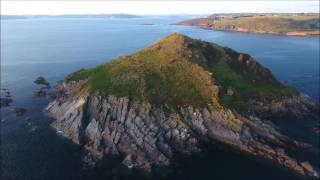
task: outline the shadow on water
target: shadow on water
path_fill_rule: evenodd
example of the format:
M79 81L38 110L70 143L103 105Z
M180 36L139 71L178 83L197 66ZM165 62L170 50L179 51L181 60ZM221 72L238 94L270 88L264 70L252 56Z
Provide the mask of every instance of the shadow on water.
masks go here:
M280 129L282 133L300 142L303 142L308 144L312 146L307 148L303 148L298 152L300 153L295 153L295 157L302 160L304 159L308 160L318 171L320 168L320 153L319 148L320 144L320 140L319 131L317 134L316 129L320 127L320 123L319 120L317 120L310 118L311 119L305 118L307 119L279 119L273 120L274 124L281 128Z
M113 179L117 180L126 179L151 179L159 180L163 179L174 180L193 180L222 179L226 180L230 179L240 179L278 180L276 179L283 180L287 179L294 180L300 180L307 179L294 174L288 170L281 168L274 164L274 163L252 157L252 156L243 154L235 151L219 143L213 143L209 144L207 142L201 153L199 153L192 155L184 155L180 154L175 157L169 168L154 168L151 173L144 172L138 169L128 169L120 163L120 159L114 158L109 158L95 168L86 171L81 178L86 179Z
M241 179L259 179L263 180L276 179L301 179L301 178L285 169L279 167L275 164L249 155L238 152L225 145L215 142L217 143L206 143L202 153L199 153L188 157L181 155L177 157L178 161L173 166L174 172L170 178L171 179L239 179L241 176Z

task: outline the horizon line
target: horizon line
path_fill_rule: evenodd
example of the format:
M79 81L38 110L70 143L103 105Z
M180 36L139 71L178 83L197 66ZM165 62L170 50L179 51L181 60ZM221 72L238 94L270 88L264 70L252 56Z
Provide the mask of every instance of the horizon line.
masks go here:
M189 13L169 14L144 14L124 13L80 13L60 14L0 14L2 16L64 16L91 15L120 15L139 16L198 16L205 15L224 14L246 14L244 13L251 14L302 14L300 13L309 14L319 14L320 16L320 12L311 12L301 11L299 12L219 12L198 14L196 13Z

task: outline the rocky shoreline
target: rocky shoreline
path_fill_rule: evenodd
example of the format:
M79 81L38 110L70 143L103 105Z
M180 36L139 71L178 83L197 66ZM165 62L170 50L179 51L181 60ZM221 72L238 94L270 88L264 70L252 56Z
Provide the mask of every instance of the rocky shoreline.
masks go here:
M299 161L294 157L290 156L288 152L297 151L303 148L308 148L305 143L298 142L280 133L273 124L268 121L257 118L248 119L241 117L226 109L221 110L217 110L209 105L207 107L197 108L190 106L181 106L176 109L164 106L157 106L142 102L135 102L126 97L106 96L100 96L97 94L79 94L78 89L85 83L85 79L77 82L73 81L66 83L60 83L54 90L56 99L49 104L45 109L48 114L56 120L51 125L63 136L82 146L91 154L100 159L109 155L124 155L123 163L129 168L136 167L142 168L146 170L150 170L154 167L163 166L168 166L174 153L181 153L188 154L196 152L202 152L198 141L217 141L227 145L235 149L261 158L268 159L301 175L308 176L318 176L316 169L306 161Z
M200 26L196 26L205 29L213 30L215 31L232 32L242 33L259 34L271 35L280 36L316 36L312 34L310 34L307 32L291 32L281 33L269 31L253 31L246 29L234 27L235 28L218 28L212 27ZM194 24L193 26L195 26Z
M249 102L250 110L255 114L259 115L259 117L266 119L277 119L286 118L301 119L305 119L307 118L312 119L319 120L320 109L320 105L309 97L304 95L298 95L300 96L286 97L280 100L272 101L264 99L251 99Z

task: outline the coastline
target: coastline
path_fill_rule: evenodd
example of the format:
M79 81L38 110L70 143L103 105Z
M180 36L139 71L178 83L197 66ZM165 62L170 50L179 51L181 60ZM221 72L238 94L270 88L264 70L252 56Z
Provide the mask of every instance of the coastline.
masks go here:
M309 34L305 32L291 32L281 33L273 32L255 31L237 30L222 29L218 29L204 26L193 25L179 24L175 24L173 25L195 27L203 29L215 31L228 32L242 33L249 34L260 34L265 35L282 36L287 36L304 37L311 37L320 36L320 32L319 34Z

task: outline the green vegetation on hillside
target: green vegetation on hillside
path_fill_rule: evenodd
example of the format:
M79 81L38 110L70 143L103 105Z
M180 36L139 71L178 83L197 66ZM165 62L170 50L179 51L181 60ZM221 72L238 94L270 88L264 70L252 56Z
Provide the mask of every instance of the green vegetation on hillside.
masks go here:
M229 26L233 26L242 28L246 29L250 32L265 32L284 33L297 32L301 32L312 35L313 34L320 34L319 27L319 16L259 16L255 17L243 17L230 19L226 19L218 22L214 24L214 28L223 29Z
M188 37L175 33L132 55L118 58L92 69L82 69L67 76L66 81L85 79L90 78L86 85L90 91L98 92L103 95L129 96L132 99L149 102L155 104L174 106L184 105L203 106L211 104L217 107L221 107L219 101L225 105L240 112L247 112L247 102L249 98L254 97L280 98L283 96L290 96L298 93L293 89L283 85L278 82L269 71L251 59L249 55L240 54L228 48L224 48L212 43L192 39ZM232 96L227 96L227 89L233 88L236 94Z
M237 110L239 112L247 113L248 108L247 103L250 98L260 98L279 99L285 96L289 96L298 95L297 91L290 87L279 84L269 83L264 82L260 77L251 75L250 74L244 75L240 75L233 70L228 64L224 62L220 62L213 67L212 70L215 74L216 79L218 79L220 84L223 88L221 94L221 99L222 103L226 105L230 108ZM232 89L236 93L232 96L227 95L227 89Z
M166 104L175 106L180 105L187 105L202 106L211 103L217 99L217 92L209 72L204 70L201 66L192 63L184 56L186 52L182 52L183 46L183 36L173 35L149 47L130 56L118 58L110 62L97 67L93 69L81 70L70 75L65 79L68 81L73 80L77 80L89 77L88 84L93 91L98 91L103 94L111 94L119 96L126 96L138 100L146 100L154 104Z
M226 17L220 18L219 16L215 17L214 15L207 18L194 19L185 21L177 23L183 25L188 25L199 26L218 30L237 31L242 32L265 33L279 34L296 35L320 35L320 19L319 14L309 14L305 15L291 14L271 14L244 16L239 15L233 18L231 13L230 17Z

